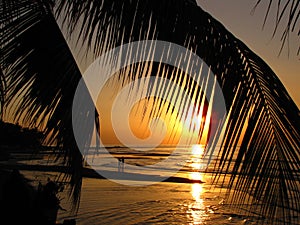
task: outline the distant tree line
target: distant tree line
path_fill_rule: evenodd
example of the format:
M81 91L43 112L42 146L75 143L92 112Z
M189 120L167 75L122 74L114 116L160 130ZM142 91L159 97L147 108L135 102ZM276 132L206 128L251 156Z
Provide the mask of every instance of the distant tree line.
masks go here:
M10 147L20 147L33 148L40 147L42 144L42 136L43 138L42 132L38 131L38 129L34 128L27 128L23 127L18 124L14 124L5 122L4 121L0 121L0 146L3 147L5 146Z

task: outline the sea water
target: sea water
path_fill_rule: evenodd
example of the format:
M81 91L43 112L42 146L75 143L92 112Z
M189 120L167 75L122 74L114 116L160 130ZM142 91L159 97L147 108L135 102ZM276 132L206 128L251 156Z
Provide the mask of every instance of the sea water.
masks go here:
M111 147L107 149L92 149L85 156L85 167L94 169L100 173L107 171L113 174L125 173L132 174L144 174L150 177L159 175L166 178L172 171L174 177L181 177L186 178L190 181L202 181L197 183L188 182L184 183L172 182L163 182L163 179L156 182L138 181L138 185L131 185L130 181L121 182L117 179L109 179L83 178L83 185L81 191L81 196L80 205L76 217L70 210L70 202L65 192L61 194L62 199L61 204L68 211L60 211L57 219L61 222L65 219L75 218L78 224L82 225L89 224L199 224L257 224L257 222L264 223L261 215L253 213L249 216L249 205L246 204L242 206L238 203L232 203L226 202L226 197L228 193L227 184L230 177L230 170L228 171L225 180L221 179L221 183L212 183L214 176L214 167L219 155L204 156L203 146L189 147L182 147L179 152L173 147L165 146L151 150L134 150L130 148L118 147ZM163 167L157 167L160 169L151 169L151 166L170 157L175 152L174 160L177 162L169 162ZM48 156L40 159L30 161L33 164L50 164L53 162ZM119 172L119 158L124 157L124 170ZM141 170L142 167L150 168L149 170ZM239 204L239 210L235 207ZM49 177L54 174L48 173ZM41 176L46 177L45 173Z
M211 185L212 173L204 173L204 170L212 172L213 162L206 167L200 166L207 162L208 158L204 156L202 146L196 146L198 148L184 147L176 151L175 147L166 146L150 150L141 149L136 151L129 148L117 147L113 147L103 150L91 150L89 155L85 157L87 168L99 169L100 173L104 170L114 172L118 171L119 165L118 158L124 157L125 161L124 170L125 173L135 173L139 174L143 173L155 176L160 175L165 177L172 172L174 176L187 178L191 180L203 181L199 183L153 182L155 183L139 182L138 187L129 183L119 183L118 180L84 178L82 188L80 206L76 218L77 224L85 225L90 224L183 224L255 224L255 220L247 217L245 212L234 212L231 206L225 202L226 189L223 187ZM150 167L156 163L164 160L175 152L179 159L185 159L185 161L169 162L164 167L159 167L159 170L140 170L139 167ZM59 217L60 220L71 218L67 212L60 212ZM214 155L213 160L218 156Z

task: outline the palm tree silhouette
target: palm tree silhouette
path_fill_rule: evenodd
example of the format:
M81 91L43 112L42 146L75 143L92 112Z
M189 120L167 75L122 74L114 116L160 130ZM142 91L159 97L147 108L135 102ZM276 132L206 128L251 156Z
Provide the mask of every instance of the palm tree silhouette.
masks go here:
M299 215L300 203L299 171L300 127L299 110L276 75L265 62L223 27L224 26L203 10L192 0L163 0L83 1L5 0L0 3L1 45L0 55L1 83L0 100L3 114L7 105L16 104L12 117L32 126L39 126L43 131L48 144L56 144L64 156L70 183L73 188L70 193L73 197L74 206L78 206L81 187L82 157L72 133L72 100L78 83L82 75L57 22L62 20L67 34L78 36L78 42L88 47L95 57L119 45L140 40L162 40L175 43L189 49L202 58L215 74L224 94L228 113L226 128L227 133L223 139L216 168L215 180L223 179L223 174L229 174L229 166L233 166L228 188L232 202L241 202L240 207L249 202L251 210L255 208L271 222L275 221L277 215L283 215L283 224L290 224ZM84 124L88 117L98 118L83 105L76 116ZM294 1L296 13L290 14L290 20L295 21L291 29L295 29L298 19L297 12L299 1ZM92 130L87 130L83 133L86 144L90 142ZM176 80L193 91L195 88L193 83L183 84L184 78ZM239 139L246 127L240 148L237 148ZM87 90L86 95L82 97L92 102ZM233 156L238 149L237 158L233 161ZM247 198L245 193L249 194L254 198ZM135 79L130 74L128 79ZM133 65L130 70L136 70ZM240 190L234 192L229 190Z
M289 0L284 2L278 1L269 1L268 4L265 17L264 20L263 25L264 27L271 12L272 14L272 9L273 7L276 11L275 24L274 30L272 36L274 37L276 33L280 32L279 30L283 28L283 30L281 34L281 39L280 39L282 43L281 48L279 54L281 53L283 49L286 44L288 45L288 51L289 49L289 42L288 44L289 37L291 33L296 32L297 32L298 37L300 34L300 30L296 30L299 29L299 24L300 20L299 19L300 3L299 1L295 1ZM253 9L253 13L257 7L262 4L262 0L257 0L256 4ZM298 50L297 54L299 55L300 51L300 46L295 46L299 49ZM280 26L284 23L287 23L282 26Z

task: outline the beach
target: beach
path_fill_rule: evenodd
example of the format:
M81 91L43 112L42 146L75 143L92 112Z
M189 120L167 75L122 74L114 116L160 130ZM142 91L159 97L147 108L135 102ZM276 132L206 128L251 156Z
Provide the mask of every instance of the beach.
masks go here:
M209 184L189 184L165 182L143 187L134 187L117 184L108 180L102 180L91 178L84 178L83 183L81 201L77 217L76 218L77 224L85 225L90 224L172 224L257 224L244 215L235 213L224 201L224 190L219 188L211 189ZM60 211L58 218L60 221L70 218L68 212Z
M93 165L88 164L84 167L80 203L77 215L72 212L67 189L60 193L61 205L66 211L58 210L57 223L63 223L64 220L75 219L77 224L82 225L93 224L97 225L104 224L207 224L211 225L232 224L255 224L265 218L261 215L249 212L249 205L240 206L237 201L232 204L226 203L227 183L230 177L229 172L226 179L212 185L213 171L213 166L208 167L208 172L204 173L199 167L199 152L195 152L182 168L170 177L165 176L171 168L162 168L160 175L154 170L139 171L137 167L131 167L133 165L151 162L166 155L166 148L162 148L156 153L130 153L130 149L116 147L112 149L116 158L125 157L125 162L123 170L119 170L118 160L113 159L106 154L94 155ZM14 159L0 164L1 169L18 169L28 179L33 187L37 187L39 182L45 182L47 178L55 180L63 168L59 160L54 163L52 154L44 154L30 158L26 155L15 155Z

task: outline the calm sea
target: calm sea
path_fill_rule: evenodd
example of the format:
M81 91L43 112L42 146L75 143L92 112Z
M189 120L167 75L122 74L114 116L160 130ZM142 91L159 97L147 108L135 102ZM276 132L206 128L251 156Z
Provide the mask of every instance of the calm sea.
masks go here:
M105 149L92 149L85 156L85 166L99 171L101 175L108 176L108 179L84 178L79 209L75 217L78 225L123 224L218 224L257 224L257 220L262 222L259 215L253 214L249 217L249 205L245 205L236 211L234 204L226 204L226 183L230 177L230 171L223 184L211 185L217 155L212 152L211 157L205 155L205 151L201 145L177 148L171 147L162 147L151 150L145 148L137 149L118 147L112 147ZM68 211L60 211L58 217L60 223L65 219L75 218L70 211L68 197L61 193L61 204ZM203 181L198 183L180 182L176 179L171 182L160 182L171 175L180 178L184 178L188 181ZM123 175L133 174L139 176L144 175L146 179L131 181L125 179ZM52 162L48 156L40 159L32 160L31 164L48 164ZM47 177L37 172L34 177L38 179ZM124 164L118 160L124 158ZM47 176L54 176L51 172ZM163 178L156 181L157 177Z

